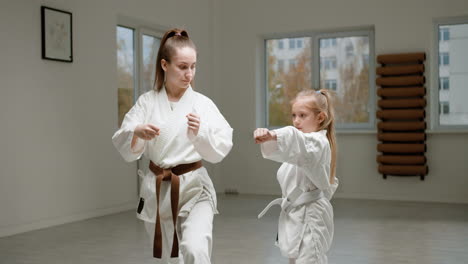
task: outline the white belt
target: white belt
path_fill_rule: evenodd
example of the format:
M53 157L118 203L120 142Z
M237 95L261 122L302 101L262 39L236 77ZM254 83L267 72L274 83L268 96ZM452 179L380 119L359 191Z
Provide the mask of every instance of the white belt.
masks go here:
M258 218L263 217L266 212L274 205L280 205L283 211L288 213L294 208L318 200L324 196L322 191L318 189L312 190L314 191L303 192L300 188L296 187L286 198L279 198L274 200L268 204L265 208L258 216Z

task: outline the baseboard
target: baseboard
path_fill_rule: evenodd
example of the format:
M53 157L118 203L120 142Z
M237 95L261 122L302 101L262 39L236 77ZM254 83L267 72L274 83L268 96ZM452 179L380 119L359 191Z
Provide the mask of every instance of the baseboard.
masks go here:
M332 198L349 199L377 200L392 201L419 202L439 203L462 204L468 204L468 199L464 198L460 199L455 199L436 197L438 198L422 197L418 197L402 194L393 194L371 193L359 192L353 193L341 191L337 191ZM281 197L281 193L275 193L266 191L268 192L255 192L257 193L249 192L239 192L238 195L265 195L272 196ZM218 195L224 195L227 193L221 192L217 192Z
M418 202L440 203L461 204L468 204L468 200L464 199L455 199L436 197L438 198L422 197L418 197L402 194L392 194L372 193L368 193L362 192L356 193L345 192L341 193L336 193L333 198L350 199L354 199L377 200L395 201Z
M10 236L30 231L46 228L69 223L112 214L134 209L136 205L136 202L132 200L133 201L122 204L110 207L97 209L68 216L65 216L51 219L41 220L32 223L16 225L11 225L0 227L0 238L3 237Z

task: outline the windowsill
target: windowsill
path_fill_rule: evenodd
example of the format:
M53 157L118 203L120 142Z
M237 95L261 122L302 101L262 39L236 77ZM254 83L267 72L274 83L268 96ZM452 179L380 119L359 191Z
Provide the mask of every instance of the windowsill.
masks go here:
M341 129L336 129L336 134L341 135L339 134L346 135L367 135L365 134L374 135L378 133L378 131L376 130L364 129L347 129L349 130ZM432 129L428 129L424 132L427 134L468 134L468 129L444 129L436 130ZM269 127L270 130L281 128L282 127Z
M358 135L367 134L377 134L377 131L375 130L361 130L355 129L357 130L353 130L349 129L351 130L336 130L336 134L347 134L345 135L354 134Z
M336 134L353 135L358 135L373 134L377 134L377 131L375 130L338 130L337 129ZM425 130L426 134L468 134L468 129L463 129L465 130Z
M468 129L450 130L444 129L442 130L426 130L426 133L429 134L468 134Z

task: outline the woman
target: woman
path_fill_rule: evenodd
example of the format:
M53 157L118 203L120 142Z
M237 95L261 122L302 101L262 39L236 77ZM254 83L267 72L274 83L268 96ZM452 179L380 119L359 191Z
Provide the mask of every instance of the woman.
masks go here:
M206 170L201 164L202 159L212 163L220 162L232 149L232 129L212 101L207 97L193 90L191 86L195 75L197 54L195 46L185 30L173 29L166 32L161 41L157 57L155 89L140 96L137 102L126 115L121 127L113 136L113 143L127 162L139 159L143 153L150 161L150 172L144 176L140 191L141 197L136 216L144 221L149 234L154 237L153 255L162 263L210 263L212 243L212 231L213 215L217 213L216 204L216 192Z

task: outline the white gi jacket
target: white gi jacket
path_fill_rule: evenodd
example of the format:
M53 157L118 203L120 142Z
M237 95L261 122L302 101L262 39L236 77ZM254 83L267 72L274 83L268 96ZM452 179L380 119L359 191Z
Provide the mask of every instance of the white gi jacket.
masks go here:
M277 244L283 256L290 258L297 258L302 240L307 229L311 231L314 240L317 245L317 254L325 254L329 249L333 236L333 209L329 201L333 195L338 185L338 181L335 177L335 182L332 186L329 181L330 173L331 150L326 134L326 130L309 133L304 133L291 126L274 130L277 135L277 141L268 141L261 144L262 157L283 163L276 175L282 191L283 205L286 197L290 197L293 191L310 192L318 192L321 196L316 201L290 208L289 211L281 210L278 228L278 240Z
M213 102L207 97L195 91L189 86L172 111L165 88L158 92L153 90L141 95L136 103L125 116L121 127L112 137L113 143L125 160L129 162L139 159L143 154L161 168L169 168L181 164L192 163L202 159L212 163L220 162L229 152L232 147L232 129ZM204 191L207 195L213 207L213 212L217 213L216 193L211 180L205 168L203 167L180 176L179 216L187 216ZM143 210L136 216L142 220L155 223L156 214L155 176L150 170L143 178L140 189L140 195L144 200ZM172 215L170 205L170 182L162 182L160 198L160 214L162 227L172 225ZM151 123L160 129L160 134L150 141L139 139L132 150L131 143L136 125ZM198 136L188 132L188 128L186 114L195 113L200 116L200 126Z

